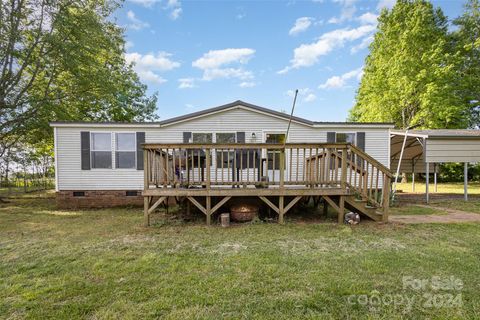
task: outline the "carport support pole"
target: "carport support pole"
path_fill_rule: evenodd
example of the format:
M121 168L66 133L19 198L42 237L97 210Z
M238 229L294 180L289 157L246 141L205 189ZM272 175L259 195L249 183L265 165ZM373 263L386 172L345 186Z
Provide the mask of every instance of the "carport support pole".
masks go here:
M468 201L468 164L466 161L464 164L464 200L467 201Z
M428 205L429 201L429 164L430 163L426 162L426 202Z
M426 202L428 205L429 201L429 161L428 163L425 159L425 165L426 165L425 169L426 177ZM426 138L423 138L423 151L424 157L426 160Z

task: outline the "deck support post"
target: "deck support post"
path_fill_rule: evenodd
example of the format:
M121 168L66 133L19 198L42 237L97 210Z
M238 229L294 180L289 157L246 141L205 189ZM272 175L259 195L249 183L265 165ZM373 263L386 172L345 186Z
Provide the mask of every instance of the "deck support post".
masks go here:
M342 224L344 220L345 209L345 198L344 196L340 196L339 205L338 220L338 224Z
M206 198L206 219L207 225L211 225L211 213L212 215L211 206L211 198L212 197L208 196Z
M434 163L434 193L437 193L437 163Z
M328 214L328 203L324 198L323 205L323 214L326 218Z
M144 196L144 226L147 227L150 225L149 212L149 205L150 197Z
M284 196L280 196L279 199L278 214L279 212L279 222L280 224L284 224Z

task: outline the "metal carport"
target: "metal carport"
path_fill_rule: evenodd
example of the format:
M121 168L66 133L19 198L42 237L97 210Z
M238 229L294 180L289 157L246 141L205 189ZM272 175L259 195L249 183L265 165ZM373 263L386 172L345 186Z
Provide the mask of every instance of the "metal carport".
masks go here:
M438 164L443 163L464 163L464 197L467 202L468 198L468 163L480 162L480 130L473 129L467 130L438 129L436 130L390 130L390 168L397 173L397 177L400 172L411 173L426 173L426 201L429 202L429 173L434 171L434 182L436 191L437 174ZM396 191L396 178L393 190ZM412 185L414 188L414 179Z

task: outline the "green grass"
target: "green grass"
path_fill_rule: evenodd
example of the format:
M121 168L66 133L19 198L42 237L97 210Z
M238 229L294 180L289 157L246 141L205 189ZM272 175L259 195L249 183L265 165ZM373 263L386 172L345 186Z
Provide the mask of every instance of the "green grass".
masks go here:
M224 230L218 226L207 227L200 223L183 223L170 218L160 227L143 228L141 209L117 209L82 211L55 210L53 199L40 197L14 199L0 207L0 318L61 319L145 319L163 318L170 319L246 319L361 318L378 319L423 318L454 319L480 317L480 279L479 275L480 247L480 224L462 224L386 225L366 222L354 227L339 226L332 223L310 223L288 222L283 226L272 223L238 225ZM402 276L409 276L419 279L429 279L433 276L460 278L465 285L461 291L445 291L435 292L430 289L417 291L402 287ZM347 303L351 294L376 296L399 295L416 299L410 310L404 305L367 306ZM434 308L426 307L424 294L461 294L462 302L460 306Z
M475 213L480 213L480 201L477 199L472 199L466 202L463 200L440 200L432 202L432 206L436 206L463 211Z
M463 182L457 183L458 182L453 183L452 182L448 183L437 183L437 193L441 193L462 194L464 193L464 187ZM480 182L468 182L468 194L480 195ZM397 190L410 193L412 190L412 186L411 181L407 183L397 183ZM416 182L415 187L415 193L425 193L425 182ZM434 186L433 181L430 181L429 190L432 194L434 191Z
M448 213L443 210L439 209L430 207L426 207L414 205L404 205L400 206L390 207L390 214L395 215L444 215Z

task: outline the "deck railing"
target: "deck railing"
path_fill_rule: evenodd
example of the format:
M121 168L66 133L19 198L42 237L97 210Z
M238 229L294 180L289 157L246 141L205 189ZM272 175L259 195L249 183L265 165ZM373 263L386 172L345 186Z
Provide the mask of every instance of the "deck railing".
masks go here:
M251 187L264 188L329 188L333 187L349 189L360 198L377 207L388 207L391 176L390 170L354 145L342 143L328 144L324 143L316 144L294 143L278 144L159 144L144 144L145 189L156 188L245 188Z

